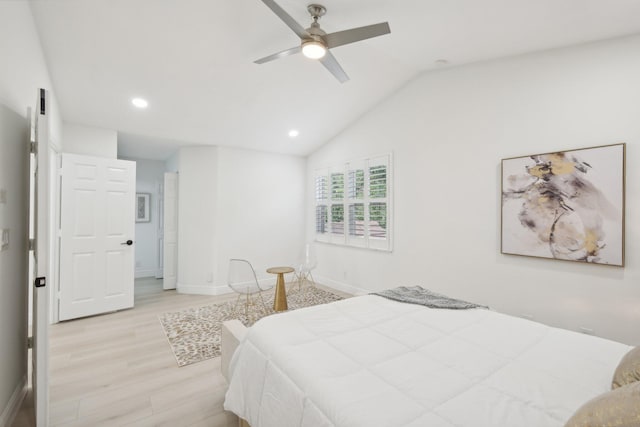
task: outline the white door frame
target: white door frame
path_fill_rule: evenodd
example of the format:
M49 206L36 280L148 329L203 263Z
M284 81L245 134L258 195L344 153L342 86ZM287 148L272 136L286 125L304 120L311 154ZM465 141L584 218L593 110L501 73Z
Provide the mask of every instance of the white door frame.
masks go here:
M179 213L178 208L179 190L178 186L179 182L179 174L174 172L165 172L164 177L164 191L163 196L164 204L163 227L164 225L163 240L163 289L167 290L172 289L176 289L177 285L178 251L178 217Z
M59 278L60 256L59 252L60 230L60 210L61 160L61 156L55 147L50 146L49 151L49 160L50 168L49 172L50 182L49 190L50 192L50 205L51 209L49 234L50 238L50 273L48 279L50 298L50 323L54 324L59 322Z
M50 216L49 179L49 118L50 100L48 91L39 88L36 110L35 146L36 162L36 183L35 216L34 251L36 262L33 294L32 355L33 372L32 376L36 427L48 426L49 408L48 374L49 368L49 341L48 328L50 320L49 315L49 289L44 285L50 272L49 235Z
M157 213L158 223L157 228L156 249L157 250L155 278L159 279L163 278L164 270L164 198L164 182L160 183L157 183L156 190L157 188Z

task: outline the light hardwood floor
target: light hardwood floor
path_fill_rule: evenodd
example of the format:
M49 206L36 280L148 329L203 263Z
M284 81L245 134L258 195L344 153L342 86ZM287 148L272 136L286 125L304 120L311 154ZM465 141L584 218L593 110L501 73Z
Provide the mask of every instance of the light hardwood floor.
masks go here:
M220 357L182 367L178 367L157 316L165 312L225 301L235 296L202 296L179 294L174 291L162 291L162 280L138 279L135 285L135 309L55 324L50 327L50 426L209 426L216 427L237 426L237 418L222 409L226 383L220 372ZM33 420L27 409L31 402L27 399L24 409L16 419L14 426L33 426Z
M59 323L50 327L50 426L161 426L236 427L239 423L234 415L223 410L223 401L227 385L220 372L220 357L178 368L158 318L161 313L235 299L235 294L220 296L203 296L179 294L174 291L162 291L162 280L149 278L135 280L135 308L119 312ZM30 427L34 425L30 408L33 403L28 396L13 427ZM351 296L319 285L344 297Z

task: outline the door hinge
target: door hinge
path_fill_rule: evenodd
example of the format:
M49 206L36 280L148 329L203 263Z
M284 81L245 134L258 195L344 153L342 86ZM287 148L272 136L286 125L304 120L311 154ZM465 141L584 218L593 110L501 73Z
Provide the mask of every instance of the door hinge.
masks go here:
M29 146L29 152L33 154L36 154L37 152L37 143L34 141L30 141Z
M27 349L32 349L33 347L33 338L34 337L30 336L28 337L27 338Z
M29 239L28 246L28 250L31 251L35 251L36 247L36 243L35 239Z

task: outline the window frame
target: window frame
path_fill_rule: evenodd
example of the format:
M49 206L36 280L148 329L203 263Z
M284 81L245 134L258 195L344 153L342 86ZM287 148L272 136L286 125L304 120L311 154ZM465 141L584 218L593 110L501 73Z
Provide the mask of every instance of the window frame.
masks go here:
M393 163L392 153L386 153L381 155L351 160L337 166L320 168L315 170L313 181L314 189L314 205L315 241L319 242L388 252L392 252L393 222ZM386 204L386 220L385 237L381 238L371 234L371 209L378 204ZM371 193L371 169L377 166L386 166L386 180L385 197L374 197ZM319 218L318 211L325 211L323 232L319 232ZM352 214L358 208L363 214L363 220L352 218ZM339 206L341 206L342 220L339 224L334 222L335 213L340 211ZM342 179L342 190L337 190L334 184ZM362 171L362 178L365 182L359 182L358 171ZM325 188L319 190L319 182L325 183ZM318 199L319 194L327 195L324 199ZM351 206L363 205L356 208Z

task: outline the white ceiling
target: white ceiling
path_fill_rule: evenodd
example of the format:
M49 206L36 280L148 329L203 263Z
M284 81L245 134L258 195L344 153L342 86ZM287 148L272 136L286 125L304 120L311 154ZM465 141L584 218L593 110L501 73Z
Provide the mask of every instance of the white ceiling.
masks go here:
M118 130L120 153L128 157L165 159L178 145L206 144L230 146L297 155L308 155L390 94L422 72L443 66L435 62L445 58L450 66L615 37L640 33L640 0L321 0L329 12L320 20L323 30L330 32L386 21L390 22L391 34L331 50L352 80L342 85L319 64L298 55L259 65L253 60L296 45L300 39L259 0L38 0L31 3L64 121ZM310 21L306 7L311 0L275 0L306 29ZM134 95L144 97L151 103L147 110L136 110L129 102ZM295 140L286 135L292 127L301 133Z

